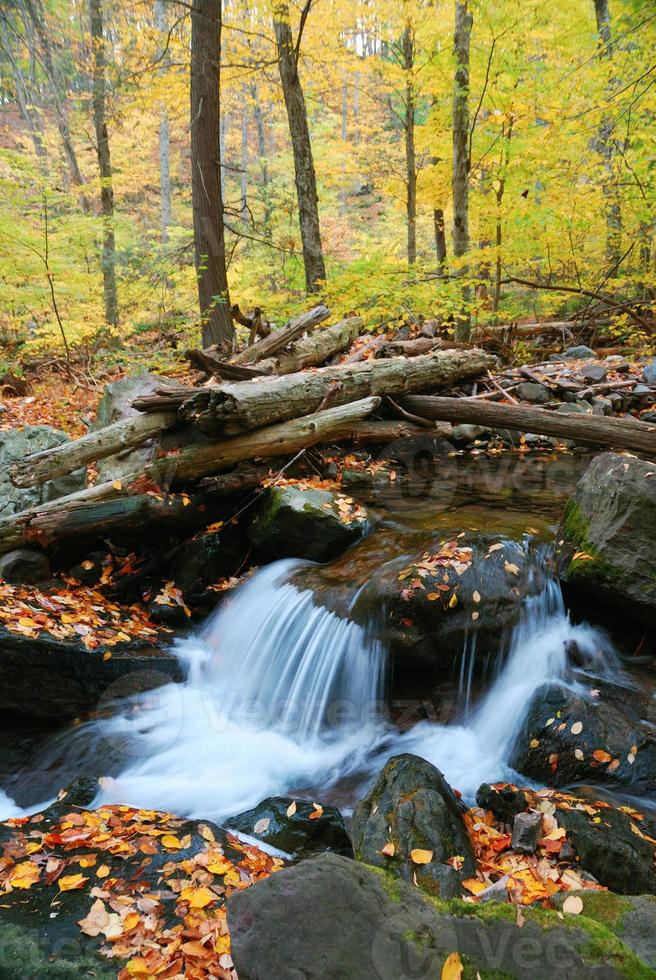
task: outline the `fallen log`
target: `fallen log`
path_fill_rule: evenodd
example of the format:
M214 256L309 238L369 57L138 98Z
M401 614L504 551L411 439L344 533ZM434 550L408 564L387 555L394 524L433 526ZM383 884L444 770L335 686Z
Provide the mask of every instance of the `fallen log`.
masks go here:
M388 342L381 345L377 350L375 354L375 358L388 358L394 356L400 356L413 357L422 355L438 349L445 349L449 347L454 347L457 345L450 345L439 338L423 337L419 337L414 339Z
M326 319L331 314L326 306L318 306L295 318L285 327L270 334L232 357L231 362L235 364L247 364L272 355L297 339L305 332L311 330Z
M656 456L656 426L636 420L622 419L583 414L553 412L544 409L492 403L470 399L459 399L431 396L412 395L403 399L404 407L424 417L455 423L471 423L476 425L515 430L570 439L583 444L635 451L651 456Z
M366 420L352 426L347 437L354 442L366 445L383 445L404 439L416 438L429 436L435 438L450 438L452 431L452 426L447 423L443 424L435 423L434 427L429 430L423 426L402 420Z
M120 420L116 422L73 441L27 456L13 464L10 469L11 480L17 487L30 487L75 471L90 463L138 446L173 425L177 420L177 412L169 410Z
M438 388L481 374L494 365L496 359L479 349L444 351L409 359L403 357L322 368L314 371L239 383L205 387L196 391L180 408L180 416L209 436L229 435L263 427L286 419L297 418L317 410L328 390L339 381L339 387L334 393L333 404L340 405L371 395L389 396Z
M258 368L263 372L274 373L282 375L297 372L305 368L322 365L332 356L347 349L358 335L362 320L358 317L350 317L295 342L286 350L276 356L258 362Z
M206 351L195 349L185 351L185 357L191 365L211 377L216 376L226 380L244 380L268 374L266 370L238 365L219 359Z
M0 555L22 545L46 545L66 537L99 536L110 529L141 527L153 516L156 521L167 520L176 513L185 514L190 497L168 498L157 493L140 491L139 487L171 487L228 470L241 462L273 458L297 452L321 442L347 437L354 427L379 407L381 398L371 397L221 442L188 446L177 453L154 460L140 471L135 471L119 481L103 483L22 511L0 520ZM213 490L222 485L224 493L242 489L242 475L227 473L224 481L215 481ZM182 510L173 512L178 503ZM94 522L99 530L95 535Z
M367 354L377 351L388 339L387 334L384 334L372 337L365 342L355 351L345 358L342 364L355 364L365 359Z

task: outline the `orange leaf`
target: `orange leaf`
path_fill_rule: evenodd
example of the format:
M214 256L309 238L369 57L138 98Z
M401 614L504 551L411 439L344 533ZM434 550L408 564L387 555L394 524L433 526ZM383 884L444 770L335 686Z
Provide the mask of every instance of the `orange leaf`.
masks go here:
M458 953L454 952L448 956L443 965L441 973L441 980L461 980L463 970L463 966Z

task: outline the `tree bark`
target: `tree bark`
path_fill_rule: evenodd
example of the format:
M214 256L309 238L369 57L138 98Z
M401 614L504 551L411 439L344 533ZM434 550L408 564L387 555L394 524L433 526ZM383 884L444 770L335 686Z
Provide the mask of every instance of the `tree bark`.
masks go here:
M416 236L417 192L417 175L415 137L415 116L416 108L413 75L415 46L414 41L414 33L411 23L407 23L404 30L402 43L403 53L403 65L405 72L405 106L404 123L405 145L406 179L407 248L407 255L408 265L414 265L417 255Z
M630 450L656 456L656 426L636 420L620 419L578 414L562 414L541 409L507 405L500 405L478 400L411 395L403 399L403 404L408 410L426 418L502 428L572 439L580 443Z
M468 7L468 0L456 0L454 43L455 67L452 123L453 127L453 161L452 184L453 208L453 253L456 258L462 258L468 253L470 241L469 230L469 174L471 163L469 156L469 92L470 50L473 16ZM471 333L471 318L469 307L471 288L466 284L462 290L464 307L456 322L455 337L457 341L468 341ZM468 269L464 264L458 264L457 273L466 280Z
M23 0L40 43L42 65L47 78L55 116L56 123L72 182L77 187L82 188L84 181L79 166L71 135L66 97L66 85L53 55L50 37L46 22L43 0ZM80 196L80 204L86 213L89 209L89 201L82 190Z
M418 338L402 341L392 341L381 345L376 352L375 358L388 358L397 356L414 357L427 354L432 351L440 349L446 349L453 346L443 341L439 338L431 337L418 337Z
M10 470L11 481L18 487L30 487L75 471L93 462L137 446L167 429L177 421L177 414L174 410L160 413L152 413L120 420L73 441L27 456L13 464Z
M166 245L168 241L171 218L170 148L169 118L167 104L163 99L160 103L159 147L160 193L160 235L162 244ZM164 45L166 41L167 21L164 0L155 0L155 8L156 26L162 38L162 47L159 53L161 60L160 75L164 76L169 65L168 55L164 53Z
M447 275L448 271L447 262L447 251L444 214L443 209L437 208L433 211L434 221L434 231L436 252L438 271L438 275L443 276Z
M330 315L328 308L320 305L295 318L283 329L271 332L268 336L253 344L234 356L231 360L236 364L241 364L254 362L271 355L297 339L306 331L311 330Z
M621 256L621 232L622 226L621 205L613 167L614 150L612 134L613 130L613 117L606 113L601 121L596 142L597 150L601 158L604 175L602 188L606 204L606 256L608 264L613 270L614 275ZM611 62L613 58L611 22L608 0L594 0L596 20L600 49L599 60ZM611 95L614 84L611 78L607 87L607 94Z
M367 420L353 425L350 430L348 436L351 441L365 445L385 445L401 439L431 436L435 438L450 438L452 431L452 426L447 423L441 424L435 423L434 428L428 429L424 427L407 421L397 420Z
M92 45L93 83L93 109L97 154L100 174L102 221L103 225L102 266L105 321L108 326L117 328L119 320L116 275L113 184L109 141L106 120L106 112L105 47L103 29L103 13L102 0L90 0L90 22Z
M347 349L358 335L362 322L359 317L350 317L296 342L280 354L258 363L258 368L280 375L284 375L300 371L308 367L320 366L333 355Z
M298 50L293 41L287 0L273 0L273 15L280 76L286 108L294 158L295 179L307 294L318 292L326 278L326 273L321 240L316 179L305 101L298 71Z
M191 150L194 241L203 348L216 344L226 351L231 350L234 337L226 267L221 179L220 140L220 68L222 13L221 0L195 0L191 14Z
M480 374L495 364L496 358L477 349L446 351L409 359L403 357L322 368L312 372L301 372L280 377L269 377L243 382L206 387L198 391L181 406L180 416L208 435L233 434L316 411L323 400L330 392L333 404L340 405L372 395L394 395L437 388Z

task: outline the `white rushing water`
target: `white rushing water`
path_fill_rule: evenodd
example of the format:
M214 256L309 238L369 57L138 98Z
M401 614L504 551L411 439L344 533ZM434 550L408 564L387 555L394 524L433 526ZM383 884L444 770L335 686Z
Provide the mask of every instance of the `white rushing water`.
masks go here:
M104 780L98 802L117 802L219 820L255 805L269 794L319 796L347 780L363 788L391 755L409 751L430 760L466 798L472 798L481 782L514 777L506 761L534 692L546 682L564 680L567 670L567 645L574 642L600 672L619 670L605 636L587 626L573 626L567 617L558 583L552 580L541 595L526 600L520 620L507 644L508 652L484 697L470 710L474 648L465 649L468 659L461 682L463 721L446 726L424 721L402 735L385 720L382 708L387 653L373 632L325 608L295 583L304 563L283 560L260 571L221 606L194 638L180 643L176 651L188 670L185 684L170 684L122 703L115 716L80 727L70 738L102 739L111 755L118 747L128 758L118 778Z

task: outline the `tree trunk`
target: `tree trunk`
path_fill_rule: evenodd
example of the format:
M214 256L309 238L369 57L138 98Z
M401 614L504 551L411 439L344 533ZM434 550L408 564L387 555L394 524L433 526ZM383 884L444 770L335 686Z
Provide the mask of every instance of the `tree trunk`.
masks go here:
M102 0L90 0L90 21L92 44L93 86L93 109L97 154L100 174L102 219L103 225L102 266L105 321L108 326L116 328L119 320L116 281L116 270L113 190L111 160L106 118L105 48L103 30L103 17Z
M221 0L195 0L191 15L191 150L193 215L195 258L202 329L202 346L208 347L215 343L225 351L231 350L234 336L226 268L221 180L220 139L220 62L222 17Z
M306 368L322 365L330 357L347 349L358 335L362 322L359 317L350 317L332 326L311 334L306 338L299 340L277 356L258 362L258 367L263 370L282 375L300 371Z
M178 418L175 410L161 413L152 413L120 420L73 441L27 456L13 464L10 470L11 481L18 487L30 487L75 471L90 463L138 446L173 425Z
M245 216L248 206L248 162L249 158L248 137L248 104L246 87L244 86L242 90L241 132L241 162L240 185L241 196L240 203L240 210Z
M287 114L294 159L295 179L307 294L319 291L326 277L320 230L317 186L304 96L298 72L298 53L293 42L287 0L274 0L273 13L280 75Z
M443 276L448 274L447 259L447 251L445 230L444 211L440 208L436 208L433 213L434 219L434 229L436 253L438 269L438 275Z
M35 152L39 161L41 170L44 174L48 174L48 154L44 143L43 132L43 122L40 114L34 105L34 99L30 97L27 84L22 72L18 59L15 55L14 50L13 38L5 22L2 26L2 43L0 47L11 66L16 100L21 117L29 129Z
M582 443L635 451L656 457L656 429L653 425L635 420L621 419L579 414L562 414L542 409L519 406L494 404L486 401L412 395L403 399L403 405L406 409L423 417L458 423L466 423L547 435L570 439Z
M621 205L613 167L614 150L612 137L613 127L613 117L607 113L602 119L596 143L598 152L601 158L604 175L602 187L606 205L606 255L608 264L614 275L621 256ZM600 60L610 62L613 58L611 24L608 0L594 0L595 12L600 48ZM607 87L609 96L615 86L611 79Z
M326 306L318 306L305 313L293 319L285 328L273 332L234 356L231 360L236 364L241 364L253 362L269 356L296 340L306 331L311 330L331 314Z
M473 17L468 7L468 0L456 0L454 43L455 67L453 104L453 161L452 184L453 208L453 255L460 259L468 253L470 241L469 232L469 174L471 163L469 156L469 82L470 48ZM466 284L463 291L464 309L457 318L455 336L457 341L467 341L471 333L471 317L469 307L471 288ZM467 266L458 264L457 273L466 280L468 272Z
M170 148L169 118L167 104L162 100L160 104L159 149L160 187L160 227L161 243L165 246L168 242L168 233L171 220ZM155 0L155 12L157 29L162 37L163 41L159 55L161 59L160 76L165 74L169 64L168 55L164 53L164 45L166 41L167 24L164 0Z
M443 351L410 359L403 357L340 365L278 377L267 377L244 382L206 387L198 391L181 406L180 416L209 435L233 434L316 411L326 397L331 397L331 404L341 405L371 395L392 395L427 390L449 385L480 374L494 365L497 360L479 349Z
M270 233L271 213L271 204L269 192L269 177L267 157L265 121L256 84L252 83L250 87L251 98L253 105L257 136L258 152L261 180L262 197L264 208L264 216L263 223L266 233Z
M72 182L77 187L83 187L84 181L79 166L71 135L66 97L66 85L53 55L50 37L46 22L46 18L43 0L24 0L25 6L28 12L41 48L41 61L44 72L47 78L55 116L56 123ZM86 213L89 209L89 201L82 190L80 196L80 204Z
M416 237L417 185L416 151L415 146L415 114L416 110L414 84L412 74L414 66L414 34L412 26L409 22L405 28L403 36L403 62L406 80L405 91L405 109L404 122L405 144L406 180L407 245L407 259L409 265L414 265L417 256Z

